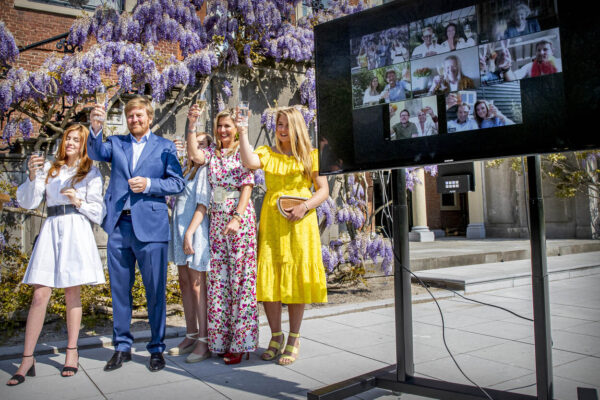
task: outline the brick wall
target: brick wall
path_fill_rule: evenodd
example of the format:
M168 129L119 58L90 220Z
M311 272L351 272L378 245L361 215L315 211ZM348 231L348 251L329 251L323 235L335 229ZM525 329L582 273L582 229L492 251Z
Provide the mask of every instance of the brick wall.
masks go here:
M53 13L27 9L15 8L14 0L0 0L0 20L4 22L14 37L17 46L25 46L58 35L68 32L76 17ZM34 70L41 66L47 57L57 50L56 46L57 42L54 42L23 52L19 57L17 62L12 65L15 67L22 67L27 70ZM167 54L174 54L179 56L178 45L170 43L159 43L157 49L161 52ZM206 6L203 6L198 14L200 18L204 18L206 11ZM94 42L93 40L86 44L86 48L92 45Z
M440 195L437 191L436 181L438 177L433 177L426 173L425 174L425 187L426 197L427 219L428 226L430 230L442 228L441 221L441 217L440 206L441 202Z
M0 18L12 33L15 39L17 46L24 46L67 32L75 19L74 17L47 13L33 10L15 9L14 4L14 0L0 0ZM54 51L56 51L56 41L20 54L18 62L12 65L16 67L22 67L28 70L33 70L42 65L45 59Z

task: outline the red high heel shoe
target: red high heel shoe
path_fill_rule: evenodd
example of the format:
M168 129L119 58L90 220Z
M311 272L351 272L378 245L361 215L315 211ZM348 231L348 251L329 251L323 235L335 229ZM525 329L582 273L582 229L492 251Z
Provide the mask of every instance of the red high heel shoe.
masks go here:
M228 365L239 364L242 360L242 358L245 354L247 361L249 358L249 352L245 352L247 353L239 353L236 355L233 353L229 353L225 355L224 359L224 363Z

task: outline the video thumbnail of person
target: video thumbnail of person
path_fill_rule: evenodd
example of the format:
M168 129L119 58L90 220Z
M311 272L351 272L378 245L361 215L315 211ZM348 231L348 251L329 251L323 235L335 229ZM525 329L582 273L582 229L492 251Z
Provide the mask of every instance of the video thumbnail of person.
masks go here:
M554 5L554 1L532 1L526 2L522 0L499 0L492 2L488 2L482 3L477 6L477 18L480 29L480 44L518 37L553 28L558 26L557 14Z
M419 59L473 46L478 45L476 11L475 6L465 8L461 9L417 21L410 23L410 35L411 60Z
M448 133L491 128L523 123L520 82L516 81L496 85L489 87L482 87L477 90L451 92L446 97L446 120Z
M479 46L481 81L482 85L489 85L562 72L559 29L553 29L532 34L504 40Z
M438 120L437 97L435 96L421 98L397 102L389 104L390 126L390 140L400 140L434 135L438 135Z
M409 41L409 30L408 25L404 25L356 38L350 40L351 54L351 67L352 71L366 68L370 70L408 61L409 57L408 45Z
M412 91L414 97L438 94L445 94L452 91L478 88L480 83L480 72L478 58L478 47L472 47L465 49L459 50L450 54L443 54L413 61L411 63L411 75Z
M363 69L353 72L352 78L353 108L357 108L398 101L412 97L409 63L407 62L371 70Z

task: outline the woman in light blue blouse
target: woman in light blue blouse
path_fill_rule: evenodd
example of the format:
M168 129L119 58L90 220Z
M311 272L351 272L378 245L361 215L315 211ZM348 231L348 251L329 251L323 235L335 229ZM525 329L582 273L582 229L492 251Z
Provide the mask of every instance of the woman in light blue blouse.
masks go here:
M508 125L512 125L515 123L505 116L496 108L494 104L485 100L479 99L481 100L477 100L474 106L475 112L475 119L480 129L504 126Z
M190 353L185 362L191 363L201 361L211 356L207 343L207 309L206 286L206 273L210 268L210 251L208 243L209 221L207 217L207 209L210 203L211 192L206 166L200 166L189 159L183 173L186 184L184 191L177 196L173 212L171 233L172 237L169 243L169 261L173 262L178 266L179 280L187 331L185 339L176 347L169 350L169 355L181 355ZM208 146L212 141L210 136L203 132L197 134L200 149Z

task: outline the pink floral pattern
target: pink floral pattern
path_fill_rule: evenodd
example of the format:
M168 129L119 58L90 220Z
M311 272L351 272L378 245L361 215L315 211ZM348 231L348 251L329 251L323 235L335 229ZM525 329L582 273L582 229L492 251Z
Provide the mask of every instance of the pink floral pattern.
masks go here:
M243 215L240 229L236 235L225 236L221 234L232 217L239 199L235 198L227 199L222 203L217 203L211 200L209 237L211 252L211 268L207 276L209 349L215 353L256 351L258 340L258 312L256 296L256 258L257 251L256 232L256 217L254 207L250 201ZM239 153L228 157L219 158L214 155L214 148L210 148L209 180L212 187L220 186L229 191L240 190L243 185L254 184L254 174L242 166Z

